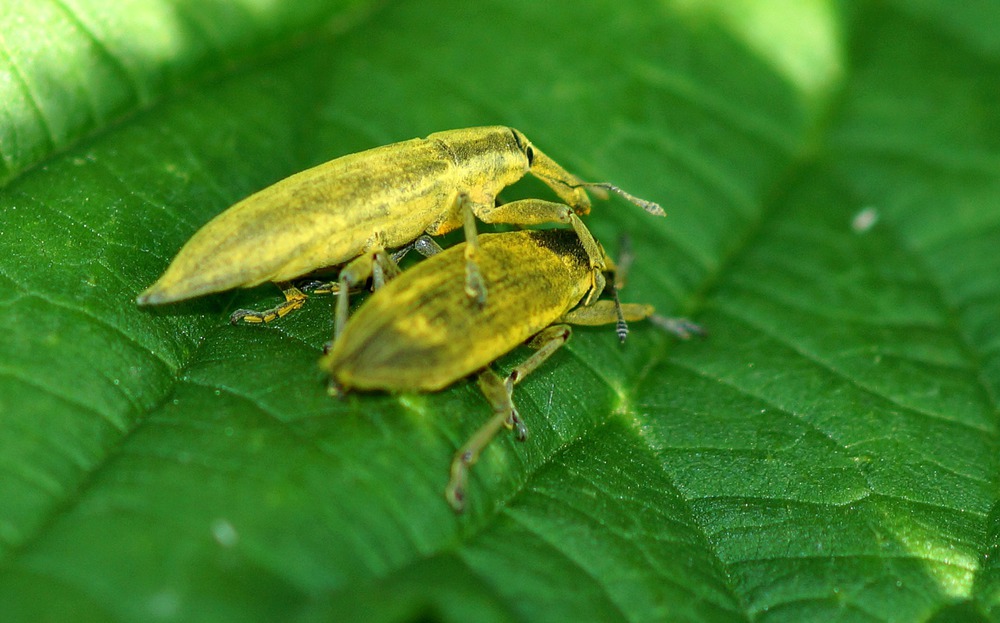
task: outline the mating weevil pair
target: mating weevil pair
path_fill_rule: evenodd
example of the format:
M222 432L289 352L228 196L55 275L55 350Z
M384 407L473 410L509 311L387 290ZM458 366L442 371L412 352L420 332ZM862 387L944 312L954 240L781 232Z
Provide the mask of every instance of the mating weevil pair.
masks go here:
M584 183L539 151L518 131L504 126L447 131L346 156L289 177L241 201L209 222L185 245L160 279L136 298L139 305L171 302L237 287L251 287L270 280L280 286L287 300L264 313L239 309L230 320L262 323L300 308L307 297L290 281L322 268L341 266L335 322L335 344L321 362L340 386L392 390L435 390L481 369L479 383L497 414L457 453L447 496L455 509L461 509L467 471L489 439L504 425L517 428L521 438L526 434L510 399L512 387L570 337L569 328L554 321L601 324L609 321L611 309L604 301L588 306L604 289L609 260L578 216L589 212L590 204L585 188L613 190L652 214L664 214L658 205L636 198L607 183ZM372 297L346 331L349 291L374 273L392 277L399 271L385 249L411 245L429 235L442 234L463 226L466 242L419 265ZM565 204L529 199L497 205L496 194L529 172L550 186ZM488 369L489 363L530 337L539 350L503 381ZM571 224L575 234L539 231L477 236L475 218L485 222L530 225L552 222ZM617 307L617 322L649 316L651 307ZM413 314L399 324L391 310L408 309ZM459 349L455 336L467 339ZM586 296L583 308L573 309Z
M635 198L610 184L583 182L532 145L522 133L510 127L496 126L446 131L345 156L286 178L242 200L207 223L184 246L159 280L137 297L139 305L168 303L238 287L252 287L268 281L278 284L287 300L266 312L238 310L231 321L265 322L300 308L307 297L290 281L317 270L341 265L335 327L338 334L347 319L349 289L368 279L375 266L388 276L397 272L385 249L403 247L423 235L440 235L463 226L465 234L465 287L467 294L481 305L488 297L477 265L478 249L475 221L521 225L568 222L585 241L595 292L600 290L603 268L601 252L578 216L589 213L590 203L585 187L615 191L653 214L664 214L658 205ZM565 204L528 199L497 205L497 193L530 173L550 186Z

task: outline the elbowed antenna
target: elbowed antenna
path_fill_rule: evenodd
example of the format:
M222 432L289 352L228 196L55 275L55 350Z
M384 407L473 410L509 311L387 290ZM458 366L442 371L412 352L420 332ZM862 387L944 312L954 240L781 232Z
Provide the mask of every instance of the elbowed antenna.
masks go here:
M616 193L626 199L630 202L640 207L649 213L659 216L665 216L665 212L659 204L639 198L610 183L598 183L582 182L575 185L571 185L571 187L600 188Z
M658 216L665 216L665 212L660 205L654 202L642 199L635 196L612 184L604 182L581 182L573 184L567 182L559 179L545 177L545 179L558 183L573 189L580 188L599 188L616 193L635 205L649 213Z

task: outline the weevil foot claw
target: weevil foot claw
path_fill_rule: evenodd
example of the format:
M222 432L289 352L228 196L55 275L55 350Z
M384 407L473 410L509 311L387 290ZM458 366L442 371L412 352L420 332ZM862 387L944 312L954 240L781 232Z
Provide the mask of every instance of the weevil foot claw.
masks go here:
M231 314L230 319L230 324L235 325L240 323L240 321L251 324L257 324L265 322L260 313L247 309L238 309Z
M527 427L521 419L517 411L515 409L511 414L506 423L508 426L513 428L515 432L515 438L520 442L526 441L530 435Z
M465 504L465 497L464 490L459 486L449 484L445 494L448 502L454 512L460 514L464 512Z

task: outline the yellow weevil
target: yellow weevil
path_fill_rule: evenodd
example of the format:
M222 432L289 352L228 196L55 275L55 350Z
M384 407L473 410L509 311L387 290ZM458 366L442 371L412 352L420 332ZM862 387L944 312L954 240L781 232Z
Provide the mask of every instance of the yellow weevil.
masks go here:
M331 394L338 395L345 390L436 391L478 371L478 384L495 413L455 454L445 497L457 512L464 508L464 492L469 469L501 426L516 429L518 439L526 439L527 431L512 401L512 388L567 341L572 333L568 324L597 325L618 322L622 339L624 320L638 320L653 316L653 306L605 300L578 306L591 287L590 262L584 243L572 231L548 230L480 235L480 271L491 298L481 308L468 299L461 285L465 250L460 243L411 268L377 291L355 312L319 365L331 375ZM490 369L490 363L524 343L537 350L503 379ZM702 330L688 321L654 316L658 324L683 338Z
M552 222L571 224L583 239L593 240L577 216L590 212L590 202L584 187L614 191L652 214L664 214L657 204L639 199L607 183L585 183L533 146L523 134L510 127L491 126L446 131L341 157L286 178L242 200L206 223L184 246L159 280L136 297L139 305L168 303L238 287L252 287L271 280L282 289L286 301L267 311L237 310L230 321L266 322L300 308L307 296L290 281L320 269L347 264L340 272L336 320L337 334L347 319L349 289L365 281L375 269L390 277L398 271L385 249L402 247L425 235L439 235L463 226L466 237L464 292L478 304L485 304L487 290L479 273L476 221L529 225ZM565 204L522 200L496 206L496 194L528 173L545 182ZM603 259L596 245L587 248L593 290L599 293Z

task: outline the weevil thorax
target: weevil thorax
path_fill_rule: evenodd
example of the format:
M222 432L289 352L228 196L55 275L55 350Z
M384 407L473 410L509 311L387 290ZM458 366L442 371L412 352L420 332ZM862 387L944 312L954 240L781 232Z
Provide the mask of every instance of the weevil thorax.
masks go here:
M427 138L440 140L446 147L455 163L457 181L474 202L492 204L499 191L521 179L530 168L530 162L522 145L527 145L530 151L530 143L518 131L502 126L491 126L436 133Z

